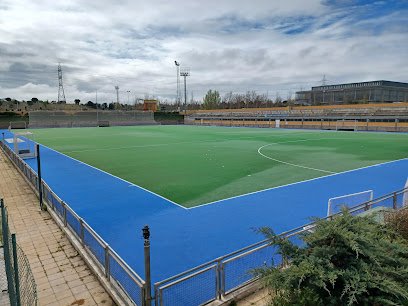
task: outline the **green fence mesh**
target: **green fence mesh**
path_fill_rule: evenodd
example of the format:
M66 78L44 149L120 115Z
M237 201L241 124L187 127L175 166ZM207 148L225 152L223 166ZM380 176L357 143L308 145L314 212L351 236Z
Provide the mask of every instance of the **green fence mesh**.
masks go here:
M1 223L0 240L2 245L4 257L4 263L0 263L2 266L4 264L4 269L0 269L0 280L7 280L7 289L11 306L27 306L38 305L37 289L34 277L27 258L20 246L16 242L16 238L15 234L11 234L8 221L7 211L1 198L1 208L0 212L1 218Z

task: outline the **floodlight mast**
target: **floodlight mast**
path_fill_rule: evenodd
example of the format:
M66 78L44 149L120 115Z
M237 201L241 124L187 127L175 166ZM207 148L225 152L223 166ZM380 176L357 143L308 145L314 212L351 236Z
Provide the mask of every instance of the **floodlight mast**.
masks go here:
M179 106L180 106L180 74L180 62L177 62L175 59L174 63L175 61L176 70L177 82L176 99L176 105Z
M117 98L116 107L118 110L119 106L119 86L115 86L116 94Z
M99 118L98 107L97 96L98 98L97 94L97 90L96 88L95 97L95 102L97 117L97 126L99 126Z
M184 78L184 109L185 113L187 109L187 96L186 81L186 77L189 76L190 76L190 68L186 67L182 67L180 70L180 76L183 76Z
M127 99L128 97L127 101L128 99L127 104L130 104L130 92L132 91L128 90L127 91Z

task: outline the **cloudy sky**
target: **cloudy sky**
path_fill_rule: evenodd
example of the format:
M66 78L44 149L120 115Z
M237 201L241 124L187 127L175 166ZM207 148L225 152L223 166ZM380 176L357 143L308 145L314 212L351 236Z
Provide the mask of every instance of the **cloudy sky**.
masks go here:
M259 93L267 93L272 99L277 93L285 98L288 94L320 84L324 74L329 83L364 81L381 79L408 82L408 1L310 0L176 0L151 0L147 1L131 0L0 0L0 98L11 97L21 99L37 98L56 100L58 91L57 69L58 61L62 64L66 97L69 102L77 98L83 101L94 100L98 90L98 103L115 101L114 85L119 85L121 102L127 102L129 90L130 102L147 94L171 101L176 97L176 70L174 60L191 69L191 76L187 78L189 98L200 99L208 89L218 89L222 95L229 91L240 92L255 90Z

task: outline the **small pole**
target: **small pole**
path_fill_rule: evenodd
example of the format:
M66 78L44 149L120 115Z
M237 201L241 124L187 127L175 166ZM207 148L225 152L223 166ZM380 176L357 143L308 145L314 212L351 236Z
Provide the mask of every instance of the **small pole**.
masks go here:
M3 145L5 142L5 134L6 133L2 132L2 137Z
M18 266L18 260L17 251L16 238L15 234L11 234L12 242L13 255L14 269L15 286L16 300L16 304L17 306L21 306L20 289L20 284Z
M0 199L1 213L1 221L3 240L4 258L5 262L5 266L7 278L8 292L10 297L10 301L11 305L16 305L15 285L13 287L12 276L11 264L10 243L11 243L10 238L5 206L4 205L3 199Z
M148 226L146 225L142 229L144 241L144 253L145 275L145 280L146 284L145 288L146 292L145 297L145 306L151 306L151 299L152 301L151 292L151 286L150 255L150 231Z
M225 279L224 268L223 264L221 260L219 260L217 261L216 272L216 298L220 300L222 300L222 298L225 292Z
M63 220L64 226L67 226L67 209L64 201L61 201L61 203L63 210Z
M79 218L80 226L80 235L81 243L84 244L84 223L82 218Z
M104 248L105 260L104 269L105 267L105 276L109 282L110 278L110 271L109 250L109 246L107 243Z
M42 190L41 186L42 182L41 169L40 152L40 148L39 144L36 144L36 149L37 163L38 181L38 187L39 197L40 209L43 210L44 210L43 203Z
M98 110L97 95L97 89L96 91L96 97L95 95L96 99L96 105L97 119L97 127L99 127L99 114Z

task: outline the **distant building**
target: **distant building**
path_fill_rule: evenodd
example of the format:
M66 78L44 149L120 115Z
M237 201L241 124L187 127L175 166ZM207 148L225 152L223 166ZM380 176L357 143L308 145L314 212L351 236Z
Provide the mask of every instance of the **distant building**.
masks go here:
M296 103L304 105L338 104L345 104L361 102L371 103L378 102L408 102L408 83L381 80L376 81L330 85L325 85L314 87L308 91L302 91L296 92Z
M147 110L155 112L157 111L157 109L158 102L159 101L150 99L151 100L145 99L143 105L143 110L147 111Z

